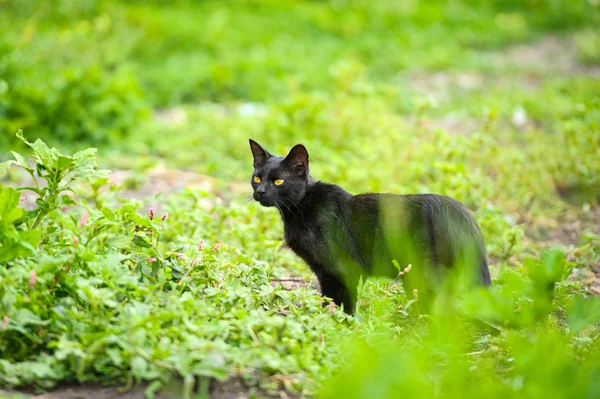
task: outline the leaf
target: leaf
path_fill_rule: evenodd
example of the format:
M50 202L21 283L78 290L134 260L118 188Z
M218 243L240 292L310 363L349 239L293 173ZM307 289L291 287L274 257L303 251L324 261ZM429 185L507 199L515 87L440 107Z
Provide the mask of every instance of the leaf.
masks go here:
M89 148L77 152L73 154L73 158L78 160L81 159L89 157L94 157L97 152L97 148Z
M18 187L17 190L20 191L28 190L34 192L40 196L42 195L41 190L35 187L25 186L20 186L22 187Z
M74 154L75 164L75 178L100 178L108 176L108 171L104 170L98 170L96 161L95 154L97 150L94 148L90 148L85 150L80 151Z
M4 312L5 310L7 312L11 310L16 300L15 296L11 291L7 291L3 296L1 300L1 303L4 308Z
M573 297L569 303L567 310L568 310L568 319L569 327L572 333L577 333L587 327L595 324L600 321L600 298L594 297L586 299L580 294Z
M60 155L58 159L58 165L57 165L59 170L62 170L68 167L74 163L74 158L69 156Z
M16 164L22 167L28 171L31 172L34 170L24 156L21 155L21 154L14 151L11 151L16 161Z
M115 212L109 208L105 207L101 210L102 213L106 218L107 219L111 221L114 221L116 216L115 217Z
M546 250L541 255L541 261L544 266L545 273L550 280L554 281L558 281L564 273L565 269L565 256L563 252L559 250Z
M13 317L14 320L22 325L26 325L30 324L35 325L46 325L51 321L45 321L41 320L38 316L28 309L26 308L20 308L17 312Z
M24 243L30 244L29 248L33 251L38 244L41 238L42 232L38 230L22 230L24 231L19 231L19 234L22 241L22 244L26 244Z
M117 249L122 249L128 247L131 241L130 237L123 235L112 236L107 242L107 246L113 247Z
M17 161L11 160L8 161L0 163L0 176L4 175L10 166L18 164L15 162Z
M143 379L146 375L147 369L148 364L146 360L140 356L137 355L132 357L131 364L131 369L133 373L133 375L139 379Z
M22 129L18 129L16 133L16 137L18 138L26 144L29 145L32 144L28 142L25 138L23 134L23 130Z
M28 369L33 375L39 379L49 378L50 377L54 377L55 373L51 367L47 364L39 362L28 362Z
M19 202L21 195L19 192L11 187L6 187L0 186L0 219L8 222L12 222L18 219L22 215L24 211L22 208L18 208Z
M134 244L139 247L148 248L152 247L146 240L139 236L136 236L133 240Z
M59 197L59 204L61 205L68 206L77 205L77 202L71 197L67 195L62 195L60 196Z
M57 150L49 148L44 141L38 139L32 144L28 143L34 150L41 164L45 165L47 167L53 166L54 162L57 157Z

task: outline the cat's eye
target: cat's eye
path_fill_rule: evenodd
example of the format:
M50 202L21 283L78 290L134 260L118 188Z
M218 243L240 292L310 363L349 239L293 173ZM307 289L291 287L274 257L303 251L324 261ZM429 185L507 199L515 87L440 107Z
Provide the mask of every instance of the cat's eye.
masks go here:
M253 181L256 183L260 183L261 181L261 180L258 176L254 176Z
M283 179L277 179L279 180L275 180L274 183L276 185L281 185L285 182L284 181Z

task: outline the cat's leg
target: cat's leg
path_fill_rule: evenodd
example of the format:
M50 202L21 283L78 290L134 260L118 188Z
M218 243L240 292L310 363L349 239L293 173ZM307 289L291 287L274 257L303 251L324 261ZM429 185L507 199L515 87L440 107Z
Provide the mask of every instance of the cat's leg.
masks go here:
M351 281L346 282L339 278L330 274L325 273L318 276L322 295L333 299L334 303L339 306L343 305L345 312L351 314L354 312L355 308L357 292L357 282Z

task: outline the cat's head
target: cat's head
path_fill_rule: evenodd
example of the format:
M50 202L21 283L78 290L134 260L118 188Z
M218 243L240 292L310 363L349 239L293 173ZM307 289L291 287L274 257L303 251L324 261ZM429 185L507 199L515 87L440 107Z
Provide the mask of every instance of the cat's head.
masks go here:
M300 202L304 196L309 179L309 156L305 147L301 144L295 145L285 157L272 155L256 142L250 138L250 146L254 161L254 170L251 182L254 191L253 198L264 206L276 206L280 209L289 209Z

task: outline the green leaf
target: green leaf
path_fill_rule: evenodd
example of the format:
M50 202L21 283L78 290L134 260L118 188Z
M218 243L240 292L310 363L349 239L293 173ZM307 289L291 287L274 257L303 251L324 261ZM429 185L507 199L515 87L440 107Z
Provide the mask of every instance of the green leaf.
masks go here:
M148 248L152 247L146 240L139 236L136 236L133 240L134 244L139 247Z
M31 172L34 170L24 156L14 151L11 151L16 161L16 164Z
M97 148L89 148L77 152L73 154L73 158L79 160L79 159L88 158L93 158L97 152Z
M61 205L68 206L77 205L77 202L71 197L67 195L60 195L59 198L59 204Z
M58 159L58 169L61 170L65 169L66 168L74 163L74 158L69 156L60 155Z
M21 196L20 192L19 192L11 187L6 187L0 186L0 219L5 221L12 222L18 219L22 215L24 211L22 208L18 208L19 202Z
M17 190L21 191L28 190L34 192L39 195L41 196L42 193L41 190L35 187L26 186L22 186L17 188Z
M134 376L140 379L144 378L147 372L148 364L146 360L140 356L137 356L137 355L132 358L131 363L131 368Z
M114 210L113 212L110 208L104 207L101 211L102 213L106 218L107 219L111 221L114 221L116 216Z
M40 319L40 317L35 314L27 308L20 308L17 312L13 317L15 321L22 325L46 325L51 321L44 321Z
M4 175L10 166L18 164L17 163L17 162L13 160L11 160L4 162L0 163L0 176Z
M54 161L57 157L57 151L49 148L41 139L37 139L33 144L29 144L34 150L41 164L45 165L47 167L54 166Z
M596 297L593 297L586 300L580 293L571 299L567 308L568 312L568 319L569 327L572 333L577 333L587 327L592 326L600 321L600 298Z
M121 235L111 237L107 242L107 246L113 247L117 249L127 248L130 244L131 240L129 236Z

